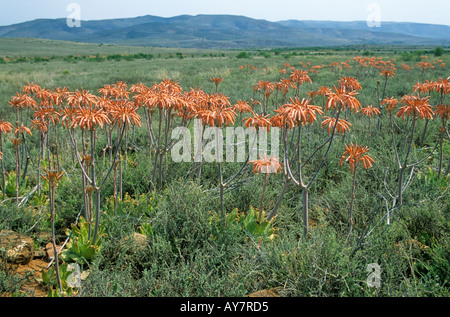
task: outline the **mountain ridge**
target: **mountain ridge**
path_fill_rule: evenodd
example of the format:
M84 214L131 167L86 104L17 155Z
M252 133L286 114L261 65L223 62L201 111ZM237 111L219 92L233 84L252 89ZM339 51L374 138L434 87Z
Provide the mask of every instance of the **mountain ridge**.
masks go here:
M382 22L380 27L368 27L366 21L354 21L350 22L328 21L289 20L274 22L237 15L181 15L167 18L149 15L131 18L81 21L81 27L68 27L66 18L52 19L39 19L6 26L0 26L0 36L9 38L24 37L92 43L99 43L125 45L196 48L217 48L221 49L332 46L363 44L406 45L440 45L445 46L450 44L450 26L430 24L402 22Z

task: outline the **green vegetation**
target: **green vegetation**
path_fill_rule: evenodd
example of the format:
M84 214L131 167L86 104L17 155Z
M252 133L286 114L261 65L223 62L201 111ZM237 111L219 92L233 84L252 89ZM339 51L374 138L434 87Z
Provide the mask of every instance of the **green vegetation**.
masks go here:
M450 142L444 133L449 124L433 112L434 119L395 116L402 106L401 97L416 95L415 84L447 79L450 57L445 50L438 56L432 47L372 47L222 51L128 47L33 40L0 39L0 118L16 126L17 116L27 128L32 126L32 109L24 108L18 117L9 102L31 82L47 89L67 87L69 92L84 89L97 96L105 86L126 83L130 101L140 94L129 90L140 84L150 87L167 79L177 83L184 93L196 88L210 94L219 93L228 96L232 106L240 100L261 102L251 106L255 112L267 111L271 119L280 107L296 97L309 99L324 112L315 112L315 120L292 123L293 129L283 128L279 161L286 167L283 152L288 152L292 176L284 172L267 176L255 174L248 163L231 183L226 182L244 166L240 162L202 163L200 172L192 162L175 163L164 149L166 128L172 117L159 109L138 108L141 125L107 125L83 136L78 126L71 130L59 124L48 124L48 135L34 127L29 134L2 133L2 157L5 173L5 198L0 204L0 229L13 230L34 237L37 248L48 242L39 239L42 233L54 231L55 242L60 245L69 239L59 256L59 278L55 266L42 277L50 296L242 296L264 289L280 288L280 296L319 296L356 297L419 296L450 296L450 210L449 171ZM328 86L333 93L343 77L352 77L361 85L355 97L361 105L327 105L327 96L306 94ZM347 145L352 143L367 146L374 165L363 171L363 161L358 170L339 167ZM285 93L274 88L271 94L261 88L261 82L277 83L295 70L306 71L312 82L305 81ZM0 259L0 292L21 296L16 276ZM389 116L387 104L381 107L381 114L369 117L359 110L370 105L379 109L385 97L398 99L397 108ZM427 97L434 112L440 104L447 105L449 97L430 90L421 92L421 98ZM71 272L67 264L77 263L85 274L79 288L68 282ZM379 287L369 287L367 267L373 263L379 264L381 271ZM242 126L249 113L238 113L233 125ZM350 125L332 126L334 118L347 121ZM150 130L162 139L151 144ZM395 64L392 77L387 69L377 67ZM177 124L191 126L174 115ZM217 86L210 78L223 78ZM42 155L42 144L47 144L46 156ZM22 140L15 148L10 139ZM58 165L60 174L51 174ZM50 143L42 143L46 134ZM89 186L95 180L99 188ZM81 166L90 168L83 173Z

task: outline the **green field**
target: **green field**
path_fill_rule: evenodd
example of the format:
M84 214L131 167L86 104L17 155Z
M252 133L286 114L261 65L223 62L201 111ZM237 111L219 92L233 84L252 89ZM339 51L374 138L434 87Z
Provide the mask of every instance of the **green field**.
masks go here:
M286 188L273 221L256 222L265 176L253 173L250 163L229 186L224 188L222 215L217 163L204 163L200 177L192 171L193 163L174 163L169 155L163 156L161 176L156 173L156 183L151 182L155 166L153 162L158 150L150 145L147 116L143 107L138 110L142 126L131 127L125 143L120 143L123 156L122 197L114 208L113 173L106 177L111 165L104 149L108 143L105 129L98 129L94 152L98 181L105 179L100 195L100 236L95 246L89 245L75 229L60 259L60 270L74 261L89 274L79 287L70 287L63 283L64 294L86 297L93 296L184 296L191 297L244 296L260 290L275 289L281 297L390 297L417 296L446 297L450 295L450 212L449 171L450 143L446 134L439 145L442 120L435 114L433 120L394 117L404 104L398 103L393 120L393 131L386 111L370 120L360 112L343 111L340 118L351 123L350 131L330 137L321 125L324 116L335 117L334 109L325 109L323 97L317 96L310 102L325 111L311 124L303 125L300 152L304 160L311 156L301 173L308 179L317 171L317 176L309 189L308 233L304 235L302 188L291 181ZM449 78L450 56L445 49L442 55L432 47L376 47L326 48L231 51L137 47L75 43L28 39L0 39L0 119L16 124L16 113L8 102L30 82L48 89L67 87L70 92L85 89L98 96L102 86L125 82L128 89L141 83L150 87L166 79L176 81L185 93L196 87L209 94L215 93L216 87L210 79L214 77L224 78L217 88L234 105L239 100L265 102L262 93L252 89L262 81L275 82L288 77L293 69L308 71L312 82L301 85L299 92L300 99L323 86L331 88L344 76L355 78L362 86L356 97L363 108L369 105L378 108L383 95L400 99L406 95L415 95L414 84ZM3 161L6 174L6 195L0 206L0 230L13 230L33 238L37 250L50 241L41 239L43 233L51 233L51 192L46 180L40 176L40 196L34 189L38 182L38 167L44 176L49 167L48 156L39 159L39 132L34 128L16 152L12 142L15 133L3 134ZM64 243L85 208L81 170L76 158L68 130L59 124L49 129L51 161L56 160L64 174L54 192L56 243ZM358 167L354 185L353 226L349 222L349 208L352 196L353 174L347 164L339 165L346 147L351 142L369 147L368 155L374 159L373 168ZM0 252L0 295L33 296L31 292L25 292L14 273L6 267ZM273 209L283 189L286 174L282 173L267 176L263 206L266 215ZM361 67L354 57L388 60L395 64L395 76L386 80L375 67ZM400 205L396 196L400 173L395 152L401 157L408 155L408 167L403 174L403 201ZM267 100L268 114L272 117L283 103L281 92L274 91ZM297 176L295 139L299 126L289 134L289 151L293 172ZM378 287L370 287L368 265L377 263L382 268ZM225 180L241 170L242 162L223 162L221 167ZM40 287L54 295L59 289L55 275L47 274ZM429 92L429 103L434 111L441 101L439 92ZM25 126L31 126L33 109L24 109L21 119ZM152 123L155 136L163 136L164 129L159 132L158 110L154 112ZM18 193L23 202L16 197L16 169L18 164L21 172ZM146 243L140 244L132 238L135 232L147 237ZM249 114L238 114L234 126L242 126L241 121ZM423 70L417 65L421 62L428 62L434 68ZM81 130L75 128L76 141L81 142ZM119 131L115 125L111 135L115 141ZM292 87L287 94L287 100L297 92ZM77 249L77 245L87 247L86 254ZM175 124L182 124L180 118L173 116ZM414 129L413 139L408 137L409 130ZM315 66L320 66L317 73L310 70ZM448 108L448 95L443 101Z

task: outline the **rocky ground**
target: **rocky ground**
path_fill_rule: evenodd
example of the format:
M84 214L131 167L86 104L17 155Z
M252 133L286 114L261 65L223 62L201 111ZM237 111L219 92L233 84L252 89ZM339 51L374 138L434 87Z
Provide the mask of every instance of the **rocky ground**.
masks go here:
M53 254L53 248L51 242L47 243L44 248L39 249L35 249L33 239L9 230L4 230L0 232L0 255L1 268L7 271L9 275L16 274L23 283L20 291L24 296L39 297L46 297L48 292L45 286L41 284L43 270L47 271ZM7 297L15 294L1 293L0 297Z

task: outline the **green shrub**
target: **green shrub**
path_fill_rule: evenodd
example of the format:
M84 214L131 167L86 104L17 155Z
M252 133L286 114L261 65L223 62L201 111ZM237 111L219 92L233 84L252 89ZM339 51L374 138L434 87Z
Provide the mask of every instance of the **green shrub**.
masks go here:
M251 57L250 53L246 52L241 52L235 57L240 59L243 58L249 58Z

